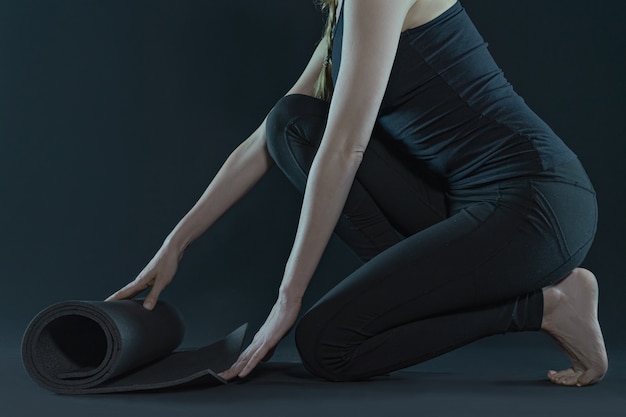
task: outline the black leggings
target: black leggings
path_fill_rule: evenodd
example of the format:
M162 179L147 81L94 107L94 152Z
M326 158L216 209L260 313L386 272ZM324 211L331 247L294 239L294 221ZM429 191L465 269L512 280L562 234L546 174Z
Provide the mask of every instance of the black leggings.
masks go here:
M557 283L581 263L590 247L596 230L597 210L594 190L578 159L537 174L459 190L447 189L394 147L394 141L375 129L334 232L365 262L319 300L302 318L296 328L296 344L304 364L311 373L329 380L357 380L387 373L427 360L487 336L506 332L540 330L543 311L542 288ZM304 192L308 172L324 132L329 103L304 95L296 94L283 97L270 112L267 122L267 147L277 165L300 192Z

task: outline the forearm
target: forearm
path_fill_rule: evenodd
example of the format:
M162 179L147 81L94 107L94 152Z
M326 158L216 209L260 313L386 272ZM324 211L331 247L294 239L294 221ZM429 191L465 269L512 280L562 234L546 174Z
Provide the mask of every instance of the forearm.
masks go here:
M166 239L166 243L182 254L187 246L200 236L235 203L249 191L264 175L275 164L267 151L265 133L265 120L255 132L232 152L197 202L175 227Z
M305 192L300 218L293 247L285 268L284 276L280 288L280 295L289 299L301 299L317 267L334 229L343 208L362 158L362 154L358 152L325 152L321 149L317 153L310 170Z

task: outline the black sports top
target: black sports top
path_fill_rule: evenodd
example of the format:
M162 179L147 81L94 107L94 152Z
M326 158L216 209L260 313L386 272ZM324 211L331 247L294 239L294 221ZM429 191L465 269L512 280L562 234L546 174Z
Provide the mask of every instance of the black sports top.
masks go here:
M458 0L454 5L432 21L401 33L397 52L385 94L380 108L377 124L392 137L404 143L407 151L429 170L446 180L450 188L459 188L532 174L571 160L577 157L550 128L533 112L513 89L491 56L483 39ZM343 10L346 6L344 1L335 30L332 58L332 77L335 82L340 67L343 26Z

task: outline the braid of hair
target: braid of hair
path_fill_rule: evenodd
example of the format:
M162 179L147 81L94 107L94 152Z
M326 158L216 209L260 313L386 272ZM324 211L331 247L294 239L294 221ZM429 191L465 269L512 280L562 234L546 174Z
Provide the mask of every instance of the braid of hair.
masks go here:
M314 96L323 100L328 101L331 99L333 90L332 73L332 61L331 63L333 41L337 7L338 7L338 0L320 0L322 11L327 11L328 15L324 35L320 42L326 42L327 52L323 65L314 87Z

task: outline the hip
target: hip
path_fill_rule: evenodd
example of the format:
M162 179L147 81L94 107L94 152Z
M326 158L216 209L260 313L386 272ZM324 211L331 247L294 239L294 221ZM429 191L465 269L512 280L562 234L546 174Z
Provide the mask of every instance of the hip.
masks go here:
M598 213L596 193L592 183L579 160L575 159L536 173L479 186L460 189L448 190L446 196L449 217L476 204L489 205L493 211L504 212L511 220L519 225L518 230L522 233L533 235L540 239L551 239L559 246L564 257L571 257L582 248L588 248L596 233Z

